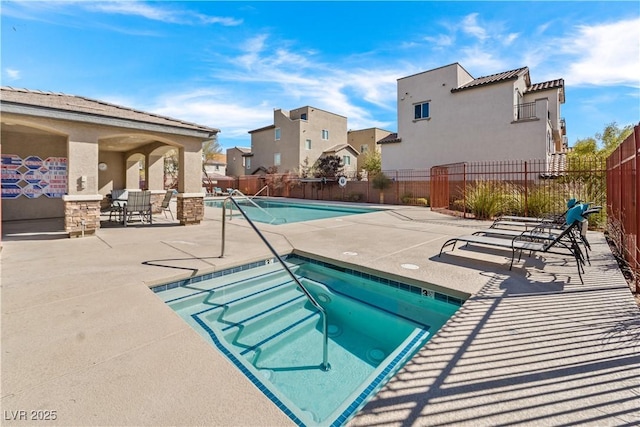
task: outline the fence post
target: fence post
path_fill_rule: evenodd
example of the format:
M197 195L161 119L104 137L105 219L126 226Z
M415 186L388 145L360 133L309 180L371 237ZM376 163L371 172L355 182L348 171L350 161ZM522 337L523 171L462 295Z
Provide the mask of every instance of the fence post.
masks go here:
M640 264L640 213L637 205L640 203L640 125L634 127L634 144L633 144L635 163L635 175L636 181L635 190L635 194L633 194L634 201L633 205L636 210L635 214L636 218L635 230L636 242L635 240L636 248L636 254L635 259L636 265L634 266L635 272L635 292L639 293L640 273L637 271Z
M467 218L466 201L466 163L463 163L463 218Z
M524 162L524 215L528 217L528 164L526 160Z

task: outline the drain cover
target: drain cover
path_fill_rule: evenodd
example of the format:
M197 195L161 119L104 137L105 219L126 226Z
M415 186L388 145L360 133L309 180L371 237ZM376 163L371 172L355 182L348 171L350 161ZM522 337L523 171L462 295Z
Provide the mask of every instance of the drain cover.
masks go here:
M411 270L415 270L419 269L419 266L414 264L401 264L401 267L407 269Z
M370 350L367 354L368 358L373 361L378 362L382 361L384 359L385 355L384 351L380 349L375 348Z

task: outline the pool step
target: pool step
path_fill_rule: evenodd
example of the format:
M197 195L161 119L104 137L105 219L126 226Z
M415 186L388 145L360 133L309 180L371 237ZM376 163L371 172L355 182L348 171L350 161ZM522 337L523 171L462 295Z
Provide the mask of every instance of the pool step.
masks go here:
M173 310L178 311L186 309L192 312L197 312L207 308L211 308L231 303L237 300L241 300L247 296L285 284L291 280L289 275L283 270L279 270L267 271L262 274L255 275L255 277L250 277L244 272L232 274L228 276L224 276L224 280L214 287L209 286L208 291L206 285L201 289L189 287L187 293L183 291L184 295L171 299L165 301Z

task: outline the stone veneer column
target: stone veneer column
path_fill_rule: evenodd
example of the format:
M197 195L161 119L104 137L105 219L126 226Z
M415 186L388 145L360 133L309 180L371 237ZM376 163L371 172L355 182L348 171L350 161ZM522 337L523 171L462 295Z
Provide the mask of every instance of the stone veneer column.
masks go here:
M192 225L199 224L204 217L204 194L200 193L179 193L177 197L177 218L180 222L181 225Z
M95 234L96 230L100 228L100 208L103 195L63 195L65 218L65 231L69 233L69 237L81 237Z

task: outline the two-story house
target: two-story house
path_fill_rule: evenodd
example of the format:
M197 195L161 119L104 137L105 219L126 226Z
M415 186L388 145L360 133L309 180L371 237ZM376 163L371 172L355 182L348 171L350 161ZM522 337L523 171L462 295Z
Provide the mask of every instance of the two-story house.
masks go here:
M239 147L237 146L226 150L226 159L227 163L226 168L226 175L236 177L246 175L251 173L251 148L247 147Z
M428 169L434 166L460 162L523 159L546 159L550 164L552 155L564 150L565 123L560 114L560 105L565 102L563 78L532 85L528 67L521 68L475 79L458 62L444 67L397 79L397 100L398 132L382 140L382 166L384 170L401 169Z
M381 152L381 145L377 143L391 134L392 132L378 128L366 128L368 129L354 130L350 130L348 133L348 144L358 150L359 154L357 162L357 170L360 171L363 169L363 164L367 153L376 152Z
M306 106L289 111L278 109L274 110L274 124L250 131L251 139L251 174L269 171L275 171L279 173L300 171L304 165L312 166L319 158L329 155L336 155L342 158L345 174L356 174L358 152L347 143L347 118L342 116L309 106Z

